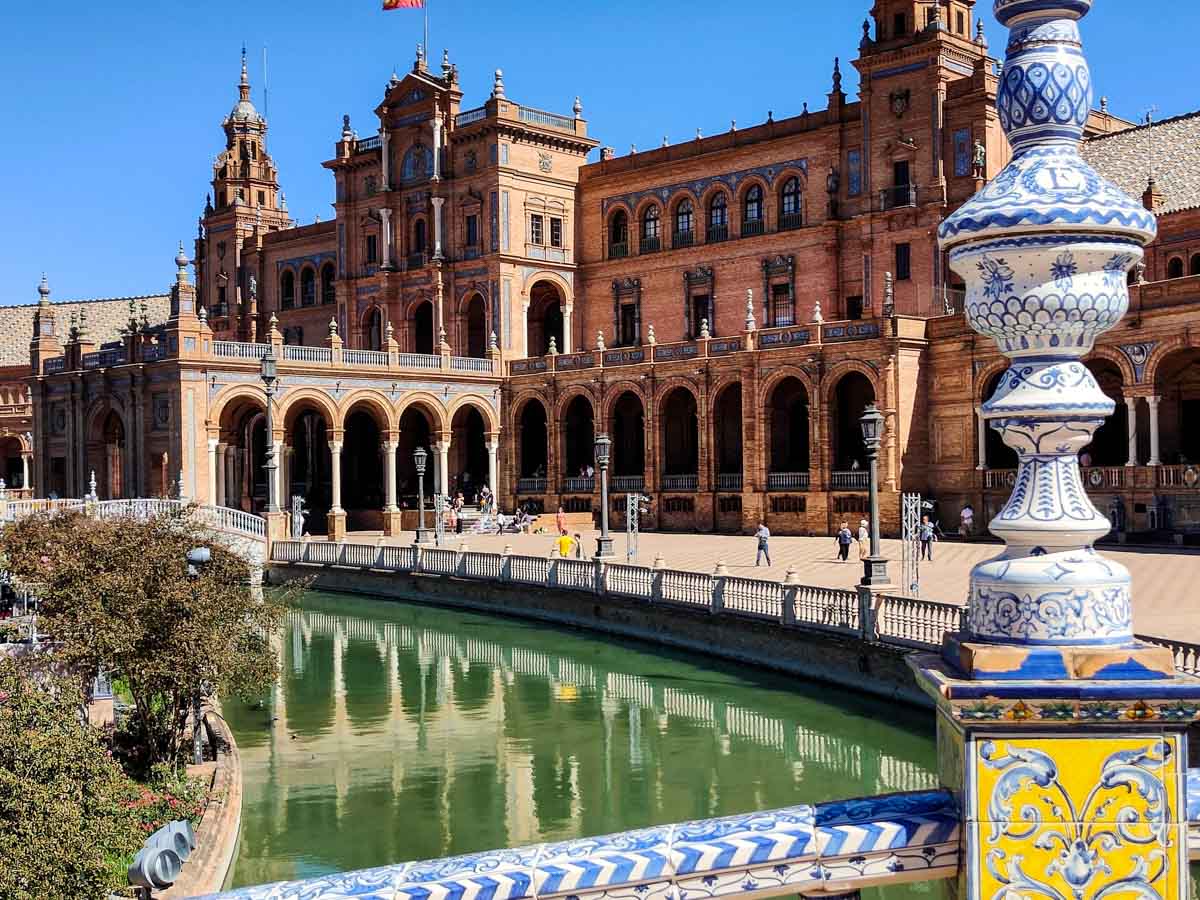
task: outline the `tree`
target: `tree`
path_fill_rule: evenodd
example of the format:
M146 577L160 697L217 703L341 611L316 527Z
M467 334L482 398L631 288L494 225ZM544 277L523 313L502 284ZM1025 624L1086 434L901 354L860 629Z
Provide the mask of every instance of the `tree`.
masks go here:
M120 863L137 849L143 839L132 804L138 796L136 787L101 744L99 733L82 722L80 715L81 696L75 683L44 673L32 678L23 664L0 657L0 860L0 898L7 900L34 900L45 897L78 898L103 896L126 881Z
M35 587L42 604L41 628L57 643L55 659L86 683L101 670L123 679L135 703L130 724L136 743L147 753L146 764L179 761L193 696L206 689L249 697L267 688L277 675L277 657L270 643L287 607L287 597L274 592L261 595L250 587L250 564L187 517L165 516L143 521L126 518L102 520L72 515L27 518L0 533L0 555L10 572ZM189 576L186 553L196 547L210 547L211 561Z

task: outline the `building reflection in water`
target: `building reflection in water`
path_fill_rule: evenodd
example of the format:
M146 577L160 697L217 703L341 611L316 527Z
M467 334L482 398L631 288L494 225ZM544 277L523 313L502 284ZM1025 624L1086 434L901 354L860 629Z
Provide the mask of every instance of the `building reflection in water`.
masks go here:
M255 884L458 853L617 831L641 826L858 795L933 787L934 746L925 713L852 697L850 692L716 664L638 645L621 644L550 628L458 612L314 593L296 610L279 639L284 671L272 695L260 708L229 704L226 712L240 743L245 771L242 839L233 883Z

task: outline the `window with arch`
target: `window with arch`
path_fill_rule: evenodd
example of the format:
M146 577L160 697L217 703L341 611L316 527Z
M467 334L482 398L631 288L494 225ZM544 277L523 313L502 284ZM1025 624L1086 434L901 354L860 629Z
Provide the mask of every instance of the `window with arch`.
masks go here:
M422 218L417 218L413 225L410 251L408 255L408 268L419 268L425 265L428 236L426 221Z
M629 229L628 216L624 210L617 210L611 218L609 228L609 259L625 258L628 254L628 243Z
M641 223L639 252L643 253L659 251L661 244L660 236L661 214L657 205L652 205L643 212Z
M728 200L724 192L717 192L710 201L708 209L708 226L706 238L708 242L722 241L728 239Z
M1180 278L1184 276L1184 263L1182 258L1178 257L1174 257L1169 260L1167 267L1167 278L1170 279Z
M780 205L779 227L782 231L799 228L803 225L801 184L798 177L793 176L784 183L780 197L781 207Z
M1189 267L1189 275L1195 276L1200 274L1200 252L1191 256Z
M679 202L675 209L673 244L676 248L690 246L694 243L694 208L691 200L686 198Z
M742 235L747 236L761 234L765 232L764 207L764 196L762 188L758 185L753 185L746 192L744 196L742 223Z
M364 335L365 349L373 351L383 350L383 332L382 315L379 307L374 307L368 313L364 329Z
M302 270L300 282L301 292L301 305L306 307L315 305L316 301L316 274L314 269L307 267Z
M286 309L292 308L295 304L295 275L290 271L286 271L282 273L280 280L280 292L281 308Z
M321 274L321 302L325 305L331 305L336 302L335 279L335 268L333 263L327 263L322 267Z

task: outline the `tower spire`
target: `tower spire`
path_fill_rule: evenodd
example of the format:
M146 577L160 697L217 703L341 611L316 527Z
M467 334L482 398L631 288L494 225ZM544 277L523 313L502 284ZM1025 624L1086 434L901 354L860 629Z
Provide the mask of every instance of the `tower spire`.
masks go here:
M248 76L247 57L247 52L245 44L243 44L241 54L241 69L239 87L239 97L241 101L250 101L251 88Z

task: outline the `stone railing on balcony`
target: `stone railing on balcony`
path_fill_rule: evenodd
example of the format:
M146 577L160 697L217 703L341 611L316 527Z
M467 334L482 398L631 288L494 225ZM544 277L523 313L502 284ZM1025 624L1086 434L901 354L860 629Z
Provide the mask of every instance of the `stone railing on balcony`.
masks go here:
M219 358L251 360L257 362L267 355L271 348L271 344L255 343L247 343L227 341L214 341L212 345L213 355Z
M461 112L455 116L455 123L456 127L462 127L487 118L487 112L486 107L480 107L478 108Z
M518 106L518 118L523 122L549 128L575 133L575 120L568 117L529 107Z
M850 470L846 471L835 471L830 474L830 488L835 491L842 490L866 490L869 485L869 473L864 470Z
M596 484L596 477L571 477L562 479L562 489L563 493L584 493L589 494L594 492Z
M82 369L90 370L121 365L127 362L127 354L124 347L107 349L84 354L82 358Z
M372 150L381 149L382 145L382 139L379 134L374 136L360 139L355 143L355 152L366 152Z
M1184 277L1140 284L1131 287L1131 297L1130 310L1135 313L1148 310L1177 307L1200 303L1200 274Z
M767 491L807 491L810 487L810 474L807 470L800 472L772 472L767 474Z
M284 345L283 350L283 360L313 363L332 363L332 357L331 348L294 345Z
M1162 488L1172 488L1192 490L1200 486L1200 467L1191 465L1156 466L1156 486Z
M1128 485L1129 467L1121 466L1119 467L1091 467L1081 468L1082 478L1085 489L1091 490L1122 489Z
M343 364L348 366L363 367L386 368L389 364L387 351L359 350L344 350L342 352Z
M66 361L65 357L57 357L45 360L43 367L44 374L55 374L65 371Z

